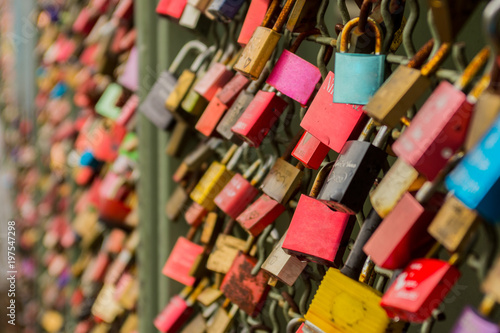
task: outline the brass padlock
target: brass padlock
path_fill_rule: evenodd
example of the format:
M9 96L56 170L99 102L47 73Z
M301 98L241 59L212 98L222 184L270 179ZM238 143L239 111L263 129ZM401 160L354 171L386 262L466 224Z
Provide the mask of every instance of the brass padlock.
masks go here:
M286 25L286 29L292 32L301 33L315 28L316 27L318 11L321 1L317 0L297 0L291 12Z
M229 271L234 260L238 255L239 251L247 251L247 241L231 236L222 234L217 238L213 252L209 256L207 264L207 268L212 271L225 274Z
M279 157L263 182L260 188L267 195L281 204L286 204L292 197L300 186L304 172L303 173L304 167L300 161L295 167L283 159Z
M240 57L234 67L234 69L238 71L254 80L256 80L260 75L275 49L281 37L281 31L290 12L296 1L294 0L287 0L276 22L272 28L268 27L270 26L271 13L266 13L266 17L261 26L257 27L248 43L245 47Z

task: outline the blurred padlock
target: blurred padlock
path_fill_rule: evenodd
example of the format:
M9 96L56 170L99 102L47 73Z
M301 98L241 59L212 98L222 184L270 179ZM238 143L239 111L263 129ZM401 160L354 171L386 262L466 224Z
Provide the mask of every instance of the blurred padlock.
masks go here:
M301 33L315 28L317 23L318 10L321 4L319 0L297 0L291 12L286 25L286 29L292 32L296 32Z
M156 13L173 18L178 20L181 16L187 3L187 0L160 0L156 8Z
M173 279L187 286L192 286L196 283L195 278L188 274L191 269L197 256L201 254L204 250L202 246L196 244L183 237L179 237L161 272L168 277Z
M461 313L459 318L456 322L451 331L451 333L473 333L477 332L488 333L497 333L500 331L500 327L494 322L486 318L481 314L470 306L466 306Z
M214 96L205 109L195 125L195 129L206 137L210 137L216 134L216 127L228 108L226 104L222 103L217 96ZM220 92L221 88L217 91Z
M209 13L210 13L216 17L221 21L226 23L231 22L241 8L245 2L245 0L214 0L207 9Z
M222 234L217 237L214 249L210 255L209 255L206 267L210 270L216 272L220 273L225 274L229 271L233 262L238 255L240 251L247 251L247 245L246 241L229 235Z

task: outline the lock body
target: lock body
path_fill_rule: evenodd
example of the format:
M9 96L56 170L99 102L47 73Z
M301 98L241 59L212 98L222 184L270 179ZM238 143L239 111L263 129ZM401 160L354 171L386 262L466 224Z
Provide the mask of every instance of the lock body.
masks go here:
M227 69L225 64L220 63L214 63L195 85L193 90L210 102L215 95L224 85L230 81L233 76L233 72L231 70Z
M314 98L305 116L301 122L301 127L311 134L331 149L339 153L347 141L357 138L362 131L366 117L360 105L345 104L332 102L334 87L334 74L330 71L318 92Z
M385 62L385 55L379 55L348 53L338 52L335 56L335 71L337 84L333 94L333 102L337 103L358 104L365 105L380 87L384 80Z
M264 180L261 186L261 190L268 196L281 204L286 204L292 197L295 194L301 183L304 172L280 158L276 160L276 161L272 168Z
M207 216L208 212L206 208L196 202L192 202L192 203L186 211L184 215L184 217L188 225L193 226L191 227L196 227L200 226L203 221L203 219Z
M165 211L167 218L173 221L177 220L189 197L188 193L186 191L183 187L179 185L170 197L165 207Z
M252 0L249 7L237 41L241 46L246 46L250 40L254 32L261 24L266 14L269 5L271 0Z
M215 204L225 213L232 218L235 219L239 216L256 196L259 192L249 181L244 178L240 174L236 174L218 195L214 200Z
M285 207L265 194L264 194L249 206L237 217L236 221L249 233L255 237L259 235L266 227L272 223L285 211Z
M318 68L295 54L287 50L283 50L282 54L276 63L266 82L285 95L304 105L308 104L311 97L316 88L317 83L321 80L321 74Z
M220 120L223 116L227 110L227 106L224 104L215 96L211 100L196 124L195 129L206 137L210 137L216 135L216 128Z
M296 209L286 235L283 245L283 249L286 253L294 256L300 259L314 262L332 267L337 267L341 264L343 255L353 227L354 221L350 215L344 213L336 212L317 200L305 195L301 195Z
M235 124L231 130L252 147L259 147L262 142L287 106L287 102L273 92L259 91Z
M416 115L409 126L392 146L393 151L422 174L431 182L444 167L451 156L463 145L472 113L472 104L467 101L465 94L446 81L442 81Z
M399 66L393 74L384 82L367 104L363 108L364 112L379 122L392 128L398 125L401 118L405 115L407 111L430 86L430 79L422 75L420 70L415 69L404 66Z
M471 150L481 139L488 130L489 127L495 120L500 113L500 95L490 89L486 89L479 97L475 105L473 114L471 118L470 126L465 143L464 147L466 151Z
M162 273L168 277L173 279L187 286L193 286L195 282L195 278L189 275L189 273L197 257L203 253L203 247L194 243L183 237L179 237L165 265L162 270Z
M257 80L271 56L281 37L281 34L269 28L258 26L255 30L252 36L234 67L235 70L252 79L253 80Z
M240 73L236 73L228 83L223 87L221 91L216 94L216 96L222 103L226 105L231 106L241 92L250 84L250 80L244 76Z
M257 259L244 254L240 253L234 261L229 271L224 278L220 288L226 297L234 304L250 316L254 316L258 314L263 306L269 290L267 283L269 275L261 269L254 277L251 273L257 262Z
M205 99L191 88L184 99L181 104L181 108L186 112L191 115L197 117L201 115L208 105L208 101Z
M469 208L477 210L482 217L491 222L495 223L500 221L500 210L498 210L498 198L500 195L500 156L498 153L500 146L500 141L497 139L500 134L500 117L497 118L488 132L474 148L466 154L464 158L447 177L445 181L446 187L461 201Z
M192 86L196 79L196 74L188 69L185 69L181 74L174 89L173 90L165 101L165 107L171 112L176 112Z
M469 306L466 306L462 312L459 318L452 329L451 333L472 333L476 332L489 333L496 333L500 330L498 325L484 317L475 310Z
M154 323L155 327L162 333L175 332L179 330L182 326L188 319L194 310L190 307L189 307L185 300L176 294L169 302L159 315L155 318Z
M355 214L361 210L371 188L377 176L381 169L386 157L386 152L368 142L358 141L349 141L343 148L334 165L318 196L318 200L322 201L334 209L351 214Z
M214 199L217 195L231 179L233 175L232 171L227 170L226 166L214 161L191 193L190 196L191 199L207 209L209 211L213 210L215 207Z
M223 117L219 123L217 127L217 132L224 138L236 144L240 145L242 141L231 129L236 123L251 102L255 96L252 94L245 91L242 91L238 96L235 101Z
M187 0L161 0L158 4L156 10L158 14L171 17L175 19L179 19L181 16L187 3Z
M225 274L229 271L235 259L240 251L245 251L247 246L245 241L241 239L231 236L222 234L218 236L216 241L214 250L213 250L208 259L206 267L210 270L220 273Z
M329 154L330 148L317 139L308 132L304 132L304 133L294 149L291 155L302 162L307 168L318 170L325 157Z
M214 0L207 9L213 15L217 17L224 22L230 22L235 16L238 12L246 0Z
M388 269L396 269L405 267L412 259L423 257L434 244L434 240L427 232L427 228L436 214L437 210L434 204L424 207L410 194L406 193L393 210L383 221L370 238L363 248L364 252L369 255L372 261L379 266ZM435 200L436 204L440 200Z
M396 279L383 296L381 300L381 304L391 318L400 318L401 320L420 323L424 321L430 317L433 310L437 308L447 294L453 287L460 276L460 271L455 267L444 261L436 259L418 259L411 262Z
M118 84L112 82L106 89L101 97L97 103L95 107L96 112L104 117L114 120L118 118L121 112L121 108L117 106L117 102L118 103L123 94L123 88Z

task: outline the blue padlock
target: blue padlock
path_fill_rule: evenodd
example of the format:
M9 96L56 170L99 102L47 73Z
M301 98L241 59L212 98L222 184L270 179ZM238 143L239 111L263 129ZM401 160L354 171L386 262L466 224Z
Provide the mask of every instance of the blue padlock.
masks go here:
M380 54L382 41L381 33L380 29L374 20L369 18L368 23L374 30L376 35L375 48L375 54L369 54L347 53L348 39L353 28L356 27L359 21L359 17L351 20L347 23L343 29L340 42L340 52L336 53L335 58L335 89L333 95L333 102L337 103L365 105L383 83L385 70L385 55Z
M499 204L500 192L500 117L498 117L493 124L487 133L475 147L467 153L464 158L447 177L445 181L446 187L459 199L468 207L476 210L487 220L494 223L500 222L500 208Z
M215 0L209 5L208 12L215 16L222 21L227 23L231 21L236 15L242 6L245 2L245 0Z

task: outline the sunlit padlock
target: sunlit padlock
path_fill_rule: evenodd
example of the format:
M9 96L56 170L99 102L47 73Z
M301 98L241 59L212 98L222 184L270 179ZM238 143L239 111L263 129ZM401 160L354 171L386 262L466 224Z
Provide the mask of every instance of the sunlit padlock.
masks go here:
M435 242L433 238L428 234L427 229L437 212L443 201L443 195L440 193L434 193L437 185L441 182L427 183L417 193L415 198L410 193L406 193L391 212L386 217L365 245L363 249L366 254L370 256L371 260L380 267L388 269L397 269L405 267L412 259L421 258L429 251Z
M450 252L455 252L464 249L464 247L470 239L479 224L479 217L477 213L466 206L450 193L447 196L443 205L428 228L428 232L441 244Z
M307 265L307 261L302 261L296 257L288 254L283 250L282 246L286 236L285 234L274 248L262 265L262 269L275 278L291 287L299 277L302 272Z
M259 235L267 226L271 224L285 211L285 207L265 194L263 194L243 211L235 220L250 234L255 237Z
M234 67L234 69L255 80L259 77L267 62L270 58L281 38L281 32L288 16L296 0L287 0L276 22L272 28L270 28L270 21L273 14L269 12L274 10L273 6L270 7L261 26L257 27L248 43L245 47L237 62Z
M179 25L195 31L197 33L203 35L207 35L210 30L210 26L211 22L206 15L203 14L203 12L188 2L185 8L179 21Z
M474 148L467 153L463 159L449 175L446 179L446 187L462 202L469 208L477 210L481 216L490 222L495 223L500 222L500 211L498 208L498 198L500 194L500 157L498 153L500 146L500 117L498 117L490 128L488 132Z
M170 66L169 71L161 73L157 80L141 105L140 105L139 110L152 122L159 128L165 130L169 128L174 119L171 113L166 110L165 106L165 102L174 89L177 83L176 72L189 52L194 51L201 53L207 49L206 46L198 41L191 41L184 45Z
M304 129L330 148L339 153L348 140L353 140L358 137L362 130L367 117L362 110L362 106L353 104L333 103L332 101L334 89L334 74L330 71L312 102L300 124Z
M433 311L437 308L460 277L460 270L448 262L437 259L416 259L411 262L395 280L382 297L381 302L382 307L386 310L389 317L401 320L420 323L425 321L431 316ZM452 260L456 259L454 254Z
M185 69L180 76L175 87L172 91L168 97L165 102L165 106L168 110L172 112L176 112L179 108L182 102L184 101L190 90L199 76L202 75L204 66L206 66L208 61L215 51L215 46L211 46L200 54L193 63L189 69Z
M486 318L480 313L476 310L469 306L466 306L463 310L451 331L451 333L473 333L477 332L488 333L498 333L500 330L498 324Z
M240 117L231 129L231 130L243 140L253 147L259 147L264 139L272 128L283 112L288 105L288 103L275 92L274 92L272 87L268 90L260 90L257 93Z
M365 105L378 89L384 80L385 68L385 55L381 55L382 41L381 30L373 19L369 18L367 22L371 28L375 31L375 54L369 54L347 53L348 39L352 29L356 27L360 19L359 17L351 20L343 27L340 45L340 49L335 56L335 71L336 87L333 93L333 102Z
M257 274L251 274L257 263L257 259L242 253L240 253L233 263L229 271L225 276L220 288L226 297L234 304L250 316L255 316L259 313L263 306L269 290L267 282L269 278L268 274L260 269Z
M454 86L446 81L442 81L429 97L413 119L410 125L391 147L397 156L411 165L428 179L433 180L449 160L464 143L472 112L473 105L463 91L489 58L489 47L486 47L472 60L460 78L456 81Z
M251 81L240 73L236 73L232 78L222 89L222 90L217 93L215 97L219 99L222 103L231 106L238 96L243 90L247 88Z
M229 235L221 234L217 238L214 248L212 252L209 256L206 266L209 270L220 273L225 274L229 271L233 262L238 255L239 252L245 252L249 249L246 241Z
M224 138L232 142L237 144L241 144L242 142L238 135L231 131L231 129L236 123L248 106L252 101L258 91L260 86L267 77L269 72L266 68L262 73L260 78L256 81L251 82L251 84L246 89L239 93L236 99L230 108L226 113L219 123L217 127L217 132ZM235 77L239 75L237 74Z
M319 30L315 29L300 34L290 48L290 50L284 50L272 70L266 82L275 88L280 92L298 102L302 105L308 104L309 100L316 89L316 85L321 81L321 74L318 68L295 54L298 48L306 37L313 34L319 34Z
M438 51L420 70L416 69L423 63L428 56L434 44L433 39L422 47L415 55L406 66L400 65L377 91L363 109L367 114L383 124L392 128L397 126L407 111L430 86L430 80L429 76L433 74L444 60L450 51L451 47L450 43L443 43L440 47Z
M212 163L190 195L191 199L207 209L209 211L213 210L215 206L214 200L217 195L231 179L234 175L231 169L235 166L238 156L237 157L231 165L231 167L227 166L228 162L233 162L231 158L234 153L238 148L233 145L224 158L220 163L216 161Z
M331 267L338 267L342 264L342 259L354 225L354 218L348 214L334 211L316 199L315 199L324 180L327 178L328 170L324 169L319 174L315 182L311 191L310 196L302 195L301 196L289 227L282 247L286 253L295 256L300 259L314 262Z
M208 284L208 278L206 281L202 281L193 291L191 287L185 287L179 295L172 297L167 305L157 316L154 320L154 325L161 333L170 333L177 332L187 321L194 311L194 307L196 300L196 298L203 289Z
M330 151L329 147L323 144L323 143L308 132L304 132L303 136L302 136L292 153L292 156L299 160L302 164L308 168L313 169L318 169L323 161L326 157Z
M372 143L363 140L369 139L370 127L374 126L371 119L365 128L358 141L348 141L340 153L333 167L318 196L318 200L322 201L334 209L351 214L355 214L361 210L372 186L384 163L387 155L385 151L382 149L386 142L389 131L385 125L380 129Z
M173 279L187 286L193 286L195 282L195 278L189 275L191 269L197 256L203 253L204 249L202 246L198 245L183 237L179 237L162 270L162 273L168 277Z
M156 13L162 15L170 17L178 20L181 16L187 3L187 0L160 0L156 8Z
M237 41L240 45L244 46L248 43L252 36L256 28L261 25L264 20L266 13L271 2L273 3L274 8L278 8L278 0L255 0L251 2L246 15Z
M297 191L300 186L304 172L303 171L304 168L302 163L300 162L295 166L289 163L284 158L279 158L269 173L264 180L261 189L264 193L281 204L286 204Z
M256 175L251 181L248 180L257 169L262 162L259 160L253 163L243 175L237 173L217 196L214 200L215 204L226 214L233 219L236 219L245 209L258 194L259 192L255 185L260 182L266 171L266 167L262 167Z
M321 4L319 0L297 0L291 12L286 25L286 29L292 32L296 32L301 33L315 28L317 23L318 10Z
M233 304L228 312L226 308L225 309L226 301L222 307L218 308L213 316L209 320L206 331L208 333L224 333L231 329L232 325L234 322L234 318L238 312L239 308L237 305Z
M241 8L245 2L244 0L214 0L209 6L207 11L216 17L221 21L227 23L233 20L233 19Z

